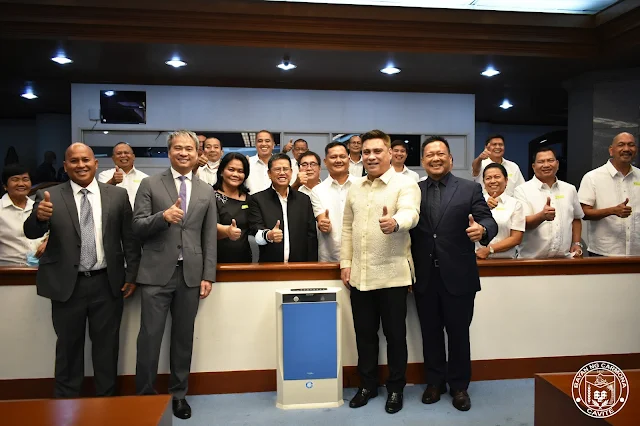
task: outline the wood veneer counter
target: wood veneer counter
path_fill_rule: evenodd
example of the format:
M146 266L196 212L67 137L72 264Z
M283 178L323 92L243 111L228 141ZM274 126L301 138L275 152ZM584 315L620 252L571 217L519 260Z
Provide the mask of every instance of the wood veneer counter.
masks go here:
M479 269L481 277L505 276L537 276L570 275L618 274L640 273L640 257L601 257L597 258L534 260L478 260ZM328 280L340 280L339 263L311 263L273 263L251 264L222 264L217 266L217 282L291 281ZM0 267L0 285L35 285L36 268L26 267Z

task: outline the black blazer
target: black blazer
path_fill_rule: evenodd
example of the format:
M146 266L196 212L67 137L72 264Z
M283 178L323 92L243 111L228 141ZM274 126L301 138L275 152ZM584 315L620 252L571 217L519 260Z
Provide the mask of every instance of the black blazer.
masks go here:
M316 230L316 222L309 197L305 194L290 188L287 204L288 230L284 228L282 208L276 191L272 187L252 195L249 201L249 212L250 232L253 236L260 230L273 228L279 219L285 238L288 231L290 245L289 262L316 262L318 258L318 244ZM259 247L259 262L284 262L284 243L269 243Z
M70 181L46 189L50 194L54 214L48 222L37 221L37 207L44 198L44 190L38 190L32 213L23 225L25 235L31 239L42 237L49 229L50 233L46 249L40 259L36 280L38 294L52 300L64 302L70 298L74 290L77 278L81 244L79 219ZM102 233L108 279L114 297L121 296L121 288L125 282L135 283L140 259L140 245L132 231L132 211L127 192L124 188L99 183L102 208ZM127 266L125 271L125 258Z
M427 201L427 180L419 182L421 193L421 205L418 225L410 230L412 254L415 266L416 278L414 290L418 292L423 291L430 276L434 258L438 260L442 279L447 290L454 295L463 295L473 293L481 289L475 253L475 244L471 242L466 233L469 223L468 215L472 214L475 221L487 228L487 235L481 243L488 244L497 234L498 227L483 196L480 184L463 179L450 174L445 188L441 196L440 217L436 224L430 223Z

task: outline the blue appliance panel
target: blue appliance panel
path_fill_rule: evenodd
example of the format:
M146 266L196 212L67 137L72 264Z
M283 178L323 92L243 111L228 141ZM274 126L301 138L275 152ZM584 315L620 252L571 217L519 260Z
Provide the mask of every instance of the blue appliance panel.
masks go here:
M321 302L319 303L290 303L282 305L283 333L283 367L285 380L304 380L337 378L337 302Z

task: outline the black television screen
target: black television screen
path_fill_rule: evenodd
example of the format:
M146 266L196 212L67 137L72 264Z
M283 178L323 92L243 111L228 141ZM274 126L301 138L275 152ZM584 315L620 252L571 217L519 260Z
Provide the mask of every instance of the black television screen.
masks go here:
M100 90L100 101L101 123L126 124L146 124L146 92L142 91L130 91Z

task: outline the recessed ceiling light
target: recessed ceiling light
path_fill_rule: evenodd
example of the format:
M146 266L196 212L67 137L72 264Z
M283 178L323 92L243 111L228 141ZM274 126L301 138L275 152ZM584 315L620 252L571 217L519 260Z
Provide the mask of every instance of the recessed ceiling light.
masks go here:
M296 64L291 63L289 56L285 56L280 64L276 66L282 70L287 71L297 68Z
M506 110L510 108L514 106L509 102L509 100L505 98L500 106L500 108Z
M388 65L388 66L380 70L380 72L390 75L396 74L401 72L401 69L391 65Z
M109 131L103 131L103 135L104 133L105 135L109 133Z
M187 65L187 63L181 60L177 57L174 57L170 60L165 62L166 64L175 68L179 68Z
M63 54L59 54L55 57L51 58L51 60L61 65L65 65L73 62L74 61L68 58Z
M105 91L104 94L105 96L110 97L114 95L115 93L115 91L111 90L107 90L109 91Z
M497 75L501 73L493 67L492 66L488 66L485 71L484 71L480 74L487 77L492 77Z
M24 93L20 95L22 96L21 97L31 100L36 99L39 97L33 93L33 90L31 86L27 86Z

